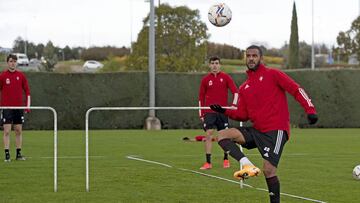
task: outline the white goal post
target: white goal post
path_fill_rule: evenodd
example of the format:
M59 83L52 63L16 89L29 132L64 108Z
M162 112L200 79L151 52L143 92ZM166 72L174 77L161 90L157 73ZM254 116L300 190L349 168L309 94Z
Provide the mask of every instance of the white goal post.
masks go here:
M210 109L210 107L93 107L89 109L88 109L85 116L85 132L86 136L85 140L86 156L85 154L86 160L86 191L89 192L89 141L89 117L91 112L94 111L119 111L140 110L195 110L206 109ZM229 109L236 109L236 107L224 107L222 108Z
M31 107L23 106L4 106L0 106L0 109L34 109L45 110L49 110L53 112L54 120L54 192L57 192L57 113L55 109L51 107L45 106L29 106Z

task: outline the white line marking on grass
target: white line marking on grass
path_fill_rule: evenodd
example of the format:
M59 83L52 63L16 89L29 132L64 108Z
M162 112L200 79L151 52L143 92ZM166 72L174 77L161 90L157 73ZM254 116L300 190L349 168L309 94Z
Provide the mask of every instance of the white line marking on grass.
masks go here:
M59 159L85 159L85 156L59 156L61 157L56 157ZM106 156L88 156L91 158L103 158ZM46 159L52 159L55 157L41 157L39 158Z
M239 182L234 180L227 179L225 178L212 175L196 171L188 169L180 168L178 168L179 170L186 171L198 174L209 177L218 179L226 181L237 184L239 184ZM248 187L252 188L254 187L247 184L243 184L243 185Z
M281 156L290 156L288 157L293 156L306 156L311 154L305 153L288 153ZM258 156L260 157L261 155L257 153L246 153L247 156ZM219 156L221 156L220 154Z
M134 160L142 161L144 162L151 163L163 166L170 168L171 168L173 167L167 164L162 163L148 160L143 159L134 157L132 156L126 156L126 158Z
M179 155L181 154L178 154L174 155L166 155L166 157L199 157L199 155L189 154ZM311 154L303 153L293 153L291 154L283 154L282 156L292 157L294 156L298 157L296 156L306 156ZM250 156L262 157L261 156L260 154L254 154L248 153L245 155ZM219 154L221 155L212 155L212 157L219 157L223 158L223 155ZM130 156L132 156L131 154Z
M226 181L237 184L241 184L237 181L236 181L220 177L204 173L192 170L180 168L177 169L181 170L186 171L198 174L205 176L214 178ZM286 193L279 193L282 195L296 198L310 201L315 202L322 203L326 203L326 202L319 200L317 200L309 198L299 196ZM268 190L263 188L257 188L247 184L243 183L244 186L258 190L268 192Z
M178 170L185 171L201 175L206 176L212 178L223 180L229 182L237 184L241 184L237 181L232 180L217 176L204 173L188 169L180 168L175 168L176 169ZM170 165L154 161L144 159L140 158L137 158L132 155L130 156L126 156L126 158L134 160L141 161L149 163L151 163L163 166L170 168L173 168L175 167L170 166ZM314 202L322 203L326 203L325 201L317 200L309 198L299 196L286 193L280 193L281 195L295 198L309 201ZM254 187L250 185L246 184L243 183L244 186L258 190L268 192L268 190L267 189Z

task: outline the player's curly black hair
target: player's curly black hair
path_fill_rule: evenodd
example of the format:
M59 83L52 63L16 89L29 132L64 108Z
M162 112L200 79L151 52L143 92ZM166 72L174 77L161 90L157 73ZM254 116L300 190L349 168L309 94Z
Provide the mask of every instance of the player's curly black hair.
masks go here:
M250 45L252 46L247 47L246 51L250 49L257 49L259 51L260 57L264 55L263 54L262 50L259 46L255 45Z

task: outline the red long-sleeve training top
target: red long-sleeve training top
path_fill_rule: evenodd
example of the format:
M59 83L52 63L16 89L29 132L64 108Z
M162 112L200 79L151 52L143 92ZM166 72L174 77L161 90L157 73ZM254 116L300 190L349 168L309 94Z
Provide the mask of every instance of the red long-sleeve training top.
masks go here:
M238 98L237 88L233 80L229 75L225 73L220 71L220 72L216 74L210 73L203 77L201 81L199 93L199 107L209 106L213 104L219 104L223 106L228 106L228 90L229 88L233 95L233 100L232 105L236 106ZM210 110L199 110L199 117L203 117L205 113L212 112L214 111Z
M0 80L1 102L1 106L30 106L30 91L27 79L23 73L17 70L13 71L15 72L11 72L8 70L4 70L0 75ZM25 93L25 98L24 95L24 91Z
M253 127L261 132L266 132L274 130L285 130L290 137L290 117L288 108L288 104L286 96L286 92L290 93L301 105L307 114L315 114L316 110L310 99L303 89L291 78L280 70L268 68L261 64L256 71L247 70L248 79L239 87L239 98L237 110L227 110L224 114L235 120L245 121L249 120L253 123Z

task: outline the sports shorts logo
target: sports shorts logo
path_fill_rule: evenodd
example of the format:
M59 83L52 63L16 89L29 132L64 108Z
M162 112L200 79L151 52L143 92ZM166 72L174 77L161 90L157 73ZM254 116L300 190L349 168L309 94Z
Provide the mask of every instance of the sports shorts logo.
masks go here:
M265 151L267 152L262 155L265 157L269 157L268 151L269 153L270 149L269 147L264 147L264 151Z

